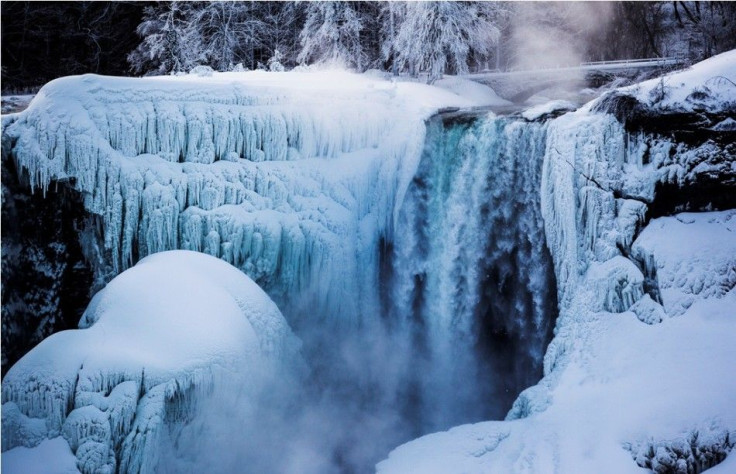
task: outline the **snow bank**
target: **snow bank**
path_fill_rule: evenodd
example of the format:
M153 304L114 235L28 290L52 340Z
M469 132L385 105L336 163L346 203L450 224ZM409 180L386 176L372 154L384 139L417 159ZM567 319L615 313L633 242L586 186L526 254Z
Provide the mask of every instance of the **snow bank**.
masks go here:
M102 217L100 253L111 267L99 271L108 279L151 253L179 248L210 253L245 271L279 300L288 300L290 294L310 295L309 300L293 304L331 315L353 314L358 322L364 307L371 307L368 288L378 276L363 269L372 267L381 237L390 233L405 191L415 172L422 149L425 130L424 119L442 107L475 105L471 99L434 87L336 71L278 73L255 71L174 77L118 78L89 75L58 79L44 86L30 106L4 129L4 149L11 154L34 187L44 189L54 181L65 181L83 193L87 211Z
M593 113L604 97L550 122L542 176L541 203L547 241L554 261L560 307L555 336L545 354L545 378L521 394L504 421L462 426L415 440L398 448L378 466L378 472L530 472L641 472L641 468L698 472L723 460L736 440L736 392L732 364L735 356L736 260L735 211L687 213L647 221L651 218L690 209L706 211L726 205L734 176L732 142L716 134L678 143L664 133L629 132L612 114ZM719 75L735 81L736 52L726 53L663 80L674 87L661 99L649 94L661 82L651 81L615 93L640 93L637 100L662 113L695 110L685 99L707 86L709 99L700 105L713 117L729 114L736 100L736 88L711 79Z
M79 471L76 466L76 458L62 437L42 441L36 448L18 447L2 453L2 471L10 473L39 474L78 474Z
M562 113L574 110L578 108L576 105L569 101L563 100L553 100L529 108L525 110L520 115L527 120L534 121L539 119L545 116L549 116L556 113Z
M285 373L288 367L299 367L298 343L277 307L255 283L236 268L207 255L185 251L171 251L148 257L114 279L94 297L80 323L82 329L59 332L44 340L9 370L2 384L3 418L3 451L18 446L34 447L44 438L63 437L76 455L78 468L83 472L148 472L155 466L161 427L190 418L197 402L214 389L220 390L235 376L248 378L252 385L243 392L244 400L256 393L259 380ZM3 471L13 472L4 463Z
M645 260L648 267L648 273L655 275L664 308L667 314L674 315L682 314L696 301L707 298L721 298L736 286L736 210L717 213L685 213L670 217L660 218L648 225L634 243L633 250L634 255L651 256Z

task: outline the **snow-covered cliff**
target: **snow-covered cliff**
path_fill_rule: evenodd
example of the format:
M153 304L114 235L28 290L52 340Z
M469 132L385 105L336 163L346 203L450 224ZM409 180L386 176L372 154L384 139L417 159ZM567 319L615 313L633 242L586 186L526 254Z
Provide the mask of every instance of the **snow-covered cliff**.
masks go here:
M422 147L425 118L442 106L470 106L469 101L442 89L332 71L328 73L224 73L209 77L109 78L91 75L58 79L43 87L26 111L6 122L3 148L34 187L44 192L51 183L66 182L83 196L85 210L102 218L97 255L89 255L100 280L107 280L149 254L170 249L188 249L212 254L245 271L282 303L308 305L321 315L354 315L350 324L358 322L369 305L366 285L375 285L377 275L368 271L381 236L391 231L396 206L414 173ZM289 302L289 295L300 295L307 301Z
M722 461L736 440L736 385L733 380L736 297L736 153L732 118L736 110L736 51L715 57L683 72L610 93L579 110L556 119L549 125L542 177L542 213L557 278L560 312L554 336L545 356L545 378L521 394L505 421L465 425L418 439L395 450L378 468L378 472L639 472L641 466L661 472L699 472ZM732 455L719 469L733 469ZM684 211L707 211L664 216Z

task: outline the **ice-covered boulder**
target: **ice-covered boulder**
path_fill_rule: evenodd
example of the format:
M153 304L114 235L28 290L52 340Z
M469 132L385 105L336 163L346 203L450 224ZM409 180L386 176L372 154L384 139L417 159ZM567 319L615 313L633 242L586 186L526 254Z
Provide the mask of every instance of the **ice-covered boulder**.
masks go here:
M736 210L706 213L684 213L669 217L662 217L651 222L634 243L632 250L634 255L649 256L641 258L647 268L647 273L655 274L663 306L667 313L674 316L682 314L697 300L709 298L721 298L736 286Z
M232 266L208 255L189 251L172 251L149 256L114 279L94 297L80 323L80 329L60 332L46 339L11 368L2 383L3 452L16 447L34 447L44 439L62 436L76 456L78 469L84 473L113 472L150 472L156 465L161 434L165 427L184 422L195 416L197 404L214 391L230 389L232 379L249 381L240 393L245 404L272 377L296 376L300 368L299 343L275 304L251 279Z

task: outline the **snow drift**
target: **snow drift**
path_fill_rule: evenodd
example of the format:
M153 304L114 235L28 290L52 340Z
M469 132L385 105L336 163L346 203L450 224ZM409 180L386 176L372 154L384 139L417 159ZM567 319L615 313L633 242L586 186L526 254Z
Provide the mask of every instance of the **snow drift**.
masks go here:
M171 433L166 429L196 416L196 406L213 391L234 390L232 380L248 381L237 389L241 403L247 404L271 378L295 376L300 366L299 343L276 306L252 280L232 266L205 254L185 251L171 251L148 257L117 277L95 296L80 322L80 329L60 332L46 339L10 369L2 384L3 451L17 447L34 447L48 438L63 437L76 457L76 466L83 473L114 472L152 472L156 467L163 439ZM3 470L11 473L11 466L4 463Z

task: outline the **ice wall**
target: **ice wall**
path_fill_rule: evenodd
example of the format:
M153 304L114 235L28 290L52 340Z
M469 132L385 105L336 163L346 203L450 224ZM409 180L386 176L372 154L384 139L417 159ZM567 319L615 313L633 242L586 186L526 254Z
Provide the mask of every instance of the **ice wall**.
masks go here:
M497 118L492 115L474 120L437 117L431 123L422 161L401 209L393 250L394 256L390 298L394 315L413 339L412 352L418 355L420 371L408 375L408 383L416 383L414 404L421 407L424 432L463 422L502 417L518 392L539 380L544 351L551 336L557 309L553 269L545 241L539 199L540 175L546 140L546 123L530 123L523 119Z
M545 373L552 375L531 393L528 400L524 394L518 401L524 412L530 411L528 403L545 405L544 386L555 383L555 367L565 363L576 344L575 333L588 317L602 311L614 313L633 311L642 322L652 324L683 313L693 299L668 289L676 285L657 275L662 263L653 258L653 249L634 242L652 217L680 211L707 211L731 207L735 186L733 162L734 142L717 127L705 127L709 123L718 123L733 104L728 98L731 92L721 87L723 96L720 102L714 100L716 88L702 95L709 106L700 105L681 90L671 93L688 100L662 107L646 102L640 88L614 92L552 122L549 127L541 184L541 201L547 241L554 260L560 306L560 317L555 336L545 357ZM709 285L696 273L687 292L696 294ZM699 84L677 84L680 89L698 90ZM621 112L624 102L636 112ZM642 116L651 117L652 122L638 122ZM662 124L670 124L666 134L661 130ZM712 289L702 294L723 294ZM520 415L512 410L512 417Z
M66 182L83 194L86 211L102 217L99 246L98 273L105 281L151 253L178 248L204 252L220 258L245 271L289 309L290 305L309 308L321 316L352 315L352 324L360 320L366 308L376 308L367 289L376 285L377 274L371 271L380 237L391 232L395 205L416 167L424 134L423 119L439 106L460 98L436 89L428 100L428 86L393 83L346 74L273 74L265 78L252 72L244 76L224 74L205 79L187 77L139 79L108 78L91 75L59 79L45 86L29 108L4 130L5 148L34 187L43 191L54 182ZM290 295L300 295L301 301L291 301Z

